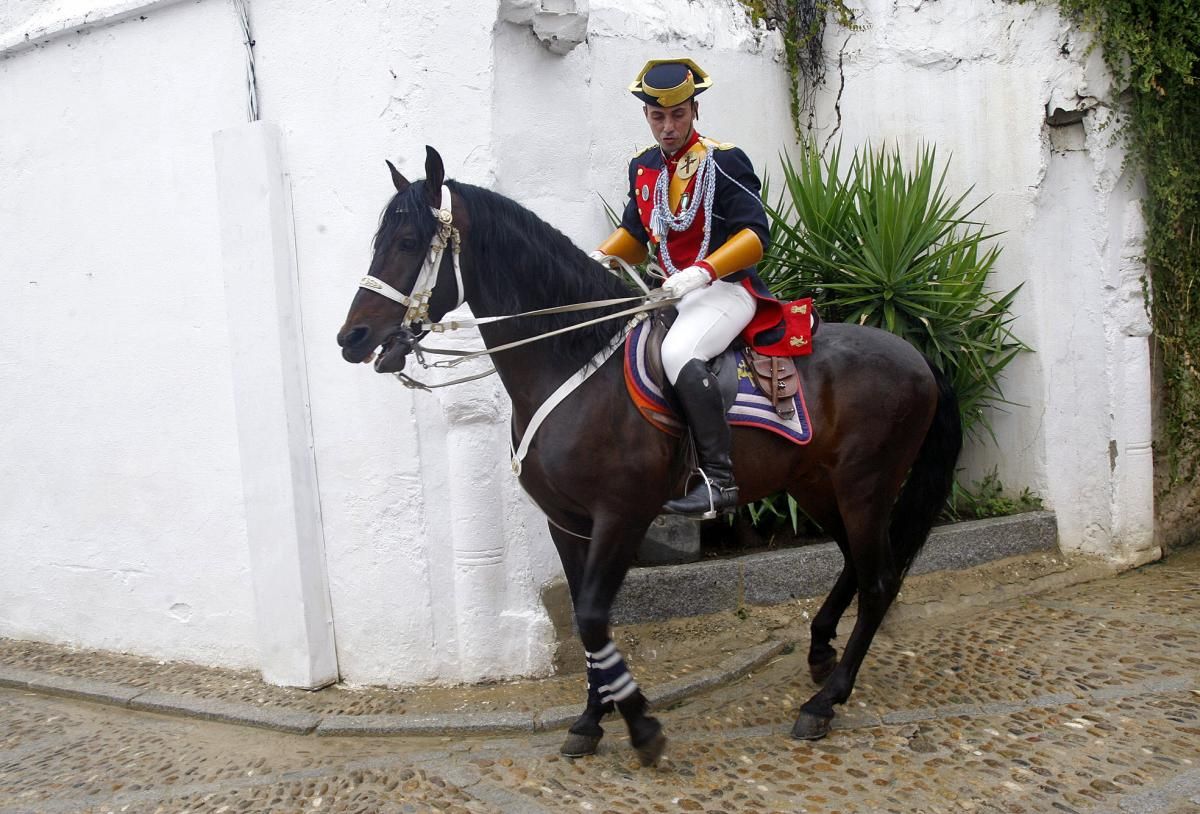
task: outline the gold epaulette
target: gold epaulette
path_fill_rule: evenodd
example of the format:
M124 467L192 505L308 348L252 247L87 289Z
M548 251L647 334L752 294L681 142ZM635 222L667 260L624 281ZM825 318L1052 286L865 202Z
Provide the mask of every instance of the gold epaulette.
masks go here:
M730 142L717 142L714 140L707 137L701 137L701 141L707 146L710 146L718 150L728 150L736 147L736 145Z
M636 151L631 157L631 159L637 158L643 155L651 150L656 148L658 144L652 144L652 145L642 148Z

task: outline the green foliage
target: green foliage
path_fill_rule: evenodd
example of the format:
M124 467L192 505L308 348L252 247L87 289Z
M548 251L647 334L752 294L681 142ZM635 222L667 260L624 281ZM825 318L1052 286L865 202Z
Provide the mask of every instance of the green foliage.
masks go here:
M807 515L792 496L784 492L779 492L739 508L738 512L760 533L768 533L786 524L793 536L808 535L818 535L822 533L820 526ZM727 516L727 522L732 526L736 515L731 514Z
M791 86L790 103L792 121L798 137L802 136L804 128L801 123L802 114L807 111L811 117L816 88L823 84L825 69L822 48L827 19L831 16L839 26L852 31L863 30L856 22L856 15L846 4L845 0L742 0L742 4L752 21L781 31L785 50L785 62Z
M1007 496L1005 488L998 478L997 471L994 469L969 488L955 483L945 511L942 516L945 520L956 521L997 517L1043 509L1042 499L1026 488L1015 498Z
M945 166L939 171L934 148L922 148L912 170L906 170L898 149L855 151L844 173L840 148L830 149L825 157L809 141L796 161L782 158L784 187L776 204L769 204L769 191L764 192L772 222L771 246L759 273L779 298L786 300L812 295L824 319L870 325L898 334L931 358L950 378L959 397L964 429L971 436L992 431L984 408L1004 402L999 378L1002 371L1025 346L1012 333L1010 307L1021 286L999 296L987 289L987 279L1001 250L991 242L995 236L970 219L979 205L966 207L967 192L955 198L945 190Z
M1150 310L1162 372L1162 406L1159 429L1171 484L1193 482L1200 473L1200 234L1200 82L1196 81L1200 58L1200 4L1190 0L1055 0L1063 13L1094 35L1119 86L1125 86L1123 134L1130 164L1143 173L1148 191L1142 207L1146 222L1145 258L1150 272Z

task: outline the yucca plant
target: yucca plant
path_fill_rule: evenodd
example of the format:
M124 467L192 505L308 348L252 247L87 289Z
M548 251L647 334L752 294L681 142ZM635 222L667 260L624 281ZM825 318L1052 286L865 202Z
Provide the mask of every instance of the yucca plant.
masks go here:
M771 246L759 272L779 299L813 296L824 319L871 325L900 335L928 356L949 376L959 397L965 431L972 437L992 432L984 407L1005 402L998 377L1025 345L1012 334L1010 307L1021 286L999 295L987 288L987 279L1000 252L992 234L970 219L980 205L965 206L970 190L955 198L946 191L946 165L939 170L934 147L921 147L913 168L907 170L898 148L856 150L844 173L840 147L823 156L813 143L807 143L795 162L782 157L784 189L773 205L767 192L763 193L771 221Z

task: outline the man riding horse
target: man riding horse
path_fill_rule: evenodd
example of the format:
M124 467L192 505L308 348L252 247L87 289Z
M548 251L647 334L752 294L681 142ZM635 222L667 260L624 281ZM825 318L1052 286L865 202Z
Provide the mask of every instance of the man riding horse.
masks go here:
M619 226L591 255L602 263L611 255L635 265L647 260L650 242L667 276L661 287L668 296L681 298L677 305L678 316L663 342L661 352L664 371L675 391L694 438L701 478L684 496L666 502L665 512L704 516L735 509L739 498L730 456L731 436L724 405L709 364L752 325L765 321L755 317L762 303L772 326L780 319L780 310L754 269L769 242L768 224L760 197L761 184L748 157L740 148L701 136L694 127L700 115L696 97L711 86L711 78L690 59L650 60L628 90L643 102L643 112L656 143L633 157L629 165L629 197Z

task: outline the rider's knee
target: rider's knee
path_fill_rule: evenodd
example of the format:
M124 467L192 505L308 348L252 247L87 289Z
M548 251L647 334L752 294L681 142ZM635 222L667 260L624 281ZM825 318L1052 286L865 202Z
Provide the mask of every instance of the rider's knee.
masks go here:
M679 342L671 342L671 336L669 332L662 345L661 355L664 372L669 382L673 385L677 382L680 372L687 363L696 357L691 343Z

